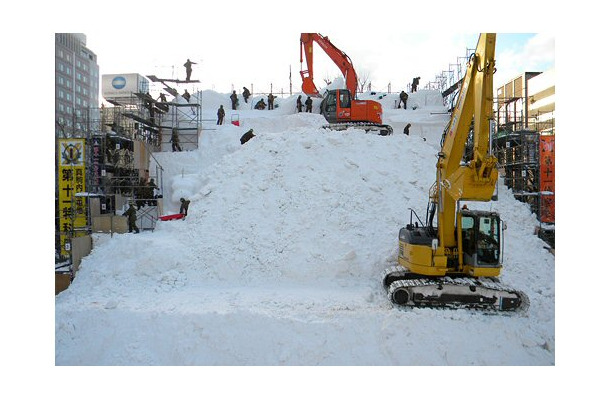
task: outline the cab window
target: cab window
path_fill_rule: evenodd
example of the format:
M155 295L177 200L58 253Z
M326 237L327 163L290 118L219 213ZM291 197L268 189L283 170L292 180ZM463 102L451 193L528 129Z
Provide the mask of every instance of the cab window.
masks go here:
M477 234L477 253L479 262L493 264L499 262L500 250L500 222L499 218L484 217L479 220L479 228Z
M340 96L340 100L339 98L341 108L350 108L351 98L350 93L346 91L342 91L339 96Z
M472 255L474 253L475 237L475 224L474 217L470 216L462 216L462 236L463 248L465 252Z

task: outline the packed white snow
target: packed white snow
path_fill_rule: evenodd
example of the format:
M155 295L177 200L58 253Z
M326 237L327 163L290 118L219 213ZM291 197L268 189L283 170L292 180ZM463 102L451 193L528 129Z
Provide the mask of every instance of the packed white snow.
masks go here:
M402 309L391 305L381 284L382 270L397 263L398 230L408 222L409 207L425 217L429 188L433 184L441 134L449 118L438 91L410 92L407 109L396 109L398 94L366 94L359 97L380 101L384 108L384 122L393 126L394 134L385 138L359 130L327 131L316 100L313 113L296 113L296 95L276 100L276 110L254 110L240 98L239 110L231 111L229 95L207 91L194 95L202 101L204 118L213 120L201 134L197 151L154 153L163 168L164 214L178 212L180 196L192 200L186 220L158 222L154 231L117 235L95 234L93 252L84 259L72 285L56 297L55 338L55 365L347 366L510 365L546 366L555 364L555 261L544 242L535 235L536 217L525 204L517 201L501 181L498 201L483 204L484 208L498 211L507 224L502 282L526 293L531 304L526 313L485 313L470 310ZM216 110L221 103L227 112L224 125L215 126ZM250 128L257 135L242 147L238 139ZM411 123L410 136L402 134L405 124ZM240 127L230 123L232 118L240 120Z

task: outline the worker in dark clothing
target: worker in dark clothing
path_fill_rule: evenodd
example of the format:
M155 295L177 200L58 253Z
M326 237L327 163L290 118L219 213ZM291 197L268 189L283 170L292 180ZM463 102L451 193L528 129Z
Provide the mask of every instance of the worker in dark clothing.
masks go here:
M302 112L302 106L303 108L302 99L301 101L302 96L300 94L297 99L297 110L299 113Z
M264 110L266 108L266 104L265 104L263 99L261 99L256 103L255 108L255 109L260 110Z
M156 99L159 100L162 104L157 105L163 110L167 112L169 110L169 106L166 104L165 104L167 101L166 95L164 93L160 93L158 98Z
M190 94L185 88L185 90L182 96L187 102L190 102Z
M249 141L249 140L255 136L253 132L253 129L251 129L245 133L240 139L240 141L242 145Z
M273 110L274 108L274 102L275 96L271 95L273 94L271 92L268 96L268 110Z
M155 197L155 189L158 189L158 186L155 184L154 179L151 178L146 187L146 199L149 205L154 206L158 203Z
M249 98L251 94L249 90L245 87L243 87L243 94L242 92L246 105L248 102L248 98Z
M222 104L220 106L217 112L217 117L218 117L217 121L217 125L222 125L225 116L225 112Z
M411 87L411 91L412 93L417 91L417 87L419 84L420 77L416 77L415 79L414 77L412 83Z
M135 233L139 233L139 230L136 224L137 216L137 212L133 204L134 203L130 203L129 208L121 215L126 216L127 216L128 220L128 227L129 233L135 231Z
M135 202L138 210L145 205L146 187L146 183L145 178L140 178L139 185L136 187L134 192L134 196L136 200Z
M187 200L183 198L180 198L180 202L181 204L179 213L183 215L183 219L187 216L190 200Z
M172 131L172 135L170 141L172 144L172 152L178 151L181 152L182 150L180 144L178 130L177 128L173 128Z
M191 59L187 59L186 64L185 62L184 66L186 69L186 81L190 81L192 70L192 65L196 64L198 64L189 60Z
M409 135L409 130L411 126L411 125L409 122L405 127L403 131L403 132L405 135Z
M236 94L236 91L234 90L230 97L230 98L232 105L232 110L236 110L237 108L238 102L238 98Z
M155 111L154 106L155 102L149 92L144 93L144 98L143 102L146 108L148 109L150 117L150 121L154 123L154 117Z
M312 113L312 104L313 102L310 96L308 96L305 102L306 108L306 112Z
M403 104L405 110L408 98L408 95L404 90L400 92L399 99L398 108L401 108L401 104Z

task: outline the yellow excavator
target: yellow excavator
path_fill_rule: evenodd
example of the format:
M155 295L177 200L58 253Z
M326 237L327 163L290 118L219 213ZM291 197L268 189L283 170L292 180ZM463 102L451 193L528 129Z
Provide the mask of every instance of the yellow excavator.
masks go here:
M436 180L429 192L429 199L425 224L411 208L410 222L399 231L399 244L398 265L384 271L383 282L391 302L403 306L470 308L503 311L527 309L528 301L526 295L503 284L498 279L502 268L503 248L503 233L505 226L498 213L491 211L469 210L465 201L488 202L494 196L498 174L496 157L490 151L491 135L493 131L493 75L495 71L495 33L482 33L479 38L476 50L470 57L459 95L449 123L444 132L436 167ZM465 152L467 142L472 143L472 151ZM438 222L434 227L435 214Z

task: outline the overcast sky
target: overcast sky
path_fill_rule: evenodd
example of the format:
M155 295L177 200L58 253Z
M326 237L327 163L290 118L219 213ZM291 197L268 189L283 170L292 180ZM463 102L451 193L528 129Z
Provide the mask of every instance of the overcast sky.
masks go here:
M273 0L234 0L230 2L162 2L154 0L140 3L107 0L98 8L89 10L96 16L76 25L72 23L57 28L55 32L81 32L87 35L87 47L97 54L101 74L137 73L168 78L185 78L183 65L187 58L198 63L194 66L192 78L202 82L192 89L213 89L220 92L228 92L233 88L254 85L255 91L268 91L272 83L275 91L289 92L291 73L293 92L300 90L300 32L314 32L327 36L340 49L350 56L359 74L368 74L374 90L387 90L389 82L393 91L398 91L410 83L413 77L421 76L421 86L430 81L476 46L479 31L498 32L496 55L498 71L494 81L508 80L524 71L546 70L554 66L555 42L553 34L533 35L544 30L545 25L523 17L523 6L533 13L542 12L537 5L518 0L510 8L487 4L482 8L473 3L438 0L433 3L383 0L338 2L315 0L300 2ZM318 46L314 45L315 83L340 75L339 71ZM73 13L79 14L82 4L73 0L76 11L66 11L66 19Z
M200 84L191 84L189 89L212 89L223 93L253 85L256 92L269 90L272 83L274 91L289 92L291 75L293 92L300 90L300 31L298 27L264 33L259 37L236 26L235 33L205 25L183 37L156 34L152 40L125 41L125 32L117 31L106 32L86 31L88 47L97 54L101 74L137 73L175 79L186 79L183 65L187 58L196 63L191 79L201 80ZM316 32L326 36L350 57L360 76L367 74L374 90L387 90L389 83L393 92L402 89L416 76L421 76L420 85L436 80L436 76L463 63L469 51L475 48L480 33L436 32L430 29L412 32L403 32L391 27L379 30L373 34L368 30L349 31L332 27ZM496 55L498 72L495 78L496 83L503 82L524 71L545 71L554 65L554 37L547 34L526 34L500 33L497 37ZM316 43L314 49L314 78L319 87L324 79L340 76L340 71Z

